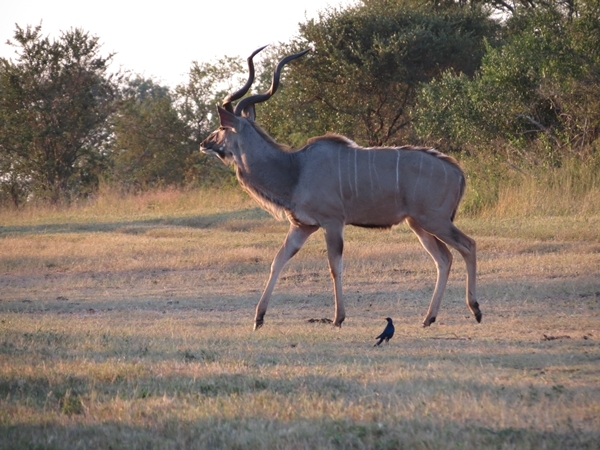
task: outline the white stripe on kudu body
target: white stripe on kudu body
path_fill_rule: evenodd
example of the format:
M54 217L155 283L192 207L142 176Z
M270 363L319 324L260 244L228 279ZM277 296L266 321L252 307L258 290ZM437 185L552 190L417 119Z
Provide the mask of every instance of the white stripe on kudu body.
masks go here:
M427 327L436 319L451 267L452 257L447 245L457 250L465 261L467 268L467 305L479 323L482 316L476 298L476 242L459 230L452 222L465 188L465 177L457 162L452 158L430 148L401 147L362 148L342 136L328 135L310 139L302 150L290 151L278 144L255 123L255 104L269 99L277 90L282 67L290 61L303 55L306 51L283 58L275 69L271 88L266 93L247 97L239 101L234 110L231 103L247 94L254 78L253 57L261 48L248 57L249 79L243 88L229 95L218 109L220 127L201 143L201 151L218 156L225 164L234 164L240 185L255 198L262 207L277 217L289 219L290 228L283 244L273 261L269 278L256 308L255 329L263 325L268 303L279 275L286 264L300 249L310 235L320 228L324 228L329 265L334 285L335 307L334 325L341 326L345 316L341 282L343 243L343 230L346 225L380 228L388 228L406 220L436 264L437 280L432 299L423 323Z

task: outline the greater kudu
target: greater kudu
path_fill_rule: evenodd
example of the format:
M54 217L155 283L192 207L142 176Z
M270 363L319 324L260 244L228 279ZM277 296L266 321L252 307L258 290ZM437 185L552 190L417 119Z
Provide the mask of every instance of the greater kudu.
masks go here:
M310 139L304 148L291 152L278 144L255 123L255 104L269 99L278 88L281 70L287 62L304 55L307 51L283 58L274 71L271 88L266 93L243 98L233 110L231 102L245 96L254 79L253 57L261 48L248 57L249 79L243 88L227 96L222 107L217 107L221 126L202 142L201 151L218 156L225 164L234 164L240 185L265 209L278 218L288 218L290 226L286 239L272 262L270 276L256 309L254 329L263 325L268 303L278 277L285 265L299 250L310 235L320 228L324 229L330 270L334 285L335 305L334 325L340 326L345 318L341 281L344 226L348 224L362 227L389 228L405 220L436 263L437 282L423 326L429 326L436 319L451 267L452 255L446 244L456 249L465 260L467 269L466 302L479 323L482 317L476 298L476 243L452 223L465 188L465 177L456 160L430 148L403 147L363 148L342 136L328 135Z

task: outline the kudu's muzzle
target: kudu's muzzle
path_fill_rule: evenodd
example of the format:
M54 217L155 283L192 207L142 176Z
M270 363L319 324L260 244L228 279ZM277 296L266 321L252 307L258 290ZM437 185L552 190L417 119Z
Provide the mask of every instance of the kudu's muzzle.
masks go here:
M214 132L200 144L200 151L206 154L215 155L225 163L232 157L229 153L225 151L224 145L216 140L216 136Z

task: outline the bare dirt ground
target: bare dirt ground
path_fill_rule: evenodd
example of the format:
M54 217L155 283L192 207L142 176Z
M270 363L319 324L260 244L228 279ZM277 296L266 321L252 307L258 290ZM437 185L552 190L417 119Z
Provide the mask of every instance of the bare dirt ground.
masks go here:
M464 303L464 262L456 253L449 285L436 324L421 328L435 281L435 266L406 226L383 232L348 228L346 234L344 285L348 318L341 329L308 320L333 317L333 297L322 234L317 232L285 270L275 290L263 329L252 331L253 313L271 263L288 227L247 204L189 212L157 211L132 217L52 217L6 221L0 228L0 448L391 448L597 448L600 437L600 249L599 218L461 219L456 224L478 241L478 295L484 320L478 325ZM394 318L397 333L387 346L372 348L387 316Z

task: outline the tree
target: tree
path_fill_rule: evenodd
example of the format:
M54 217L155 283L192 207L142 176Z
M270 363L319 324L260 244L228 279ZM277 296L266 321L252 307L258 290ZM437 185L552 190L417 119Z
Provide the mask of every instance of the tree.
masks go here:
M138 189L146 189L152 187L171 185L181 185L185 182L192 148L189 137L191 133L187 125L178 113L170 90L148 79L137 77L127 81L123 94L121 105L112 120L114 132L114 139L111 146L114 166L114 178L124 187Z
M439 80L433 82L423 88L418 111L418 130L423 138L440 141L443 146L467 149L480 148L487 144L489 151L509 151L512 160L555 165L566 155L588 155L600 136L600 52L597 45L600 29L598 18L598 0L581 3L576 15L566 14L559 4L520 11L507 22L506 39L503 46L488 49L480 71L473 80L448 72ZM502 144L490 146L492 142Z
M42 37L41 25L24 29L17 26L11 45L19 48L16 62L0 57L0 161L2 173L0 187L9 192L14 202L19 204L27 195L49 200L54 203L87 194L97 187L99 176L106 166L108 154L106 146L110 135L106 120L115 109L117 93L115 82L119 75L107 75L108 65L113 55L100 56L100 40L77 28L63 33L58 40L51 41L48 37Z
M211 184L217 181L235 183L234 173L214 158L198 152L201 141L219 126L219 122L216 113L216 106L221 104L226 96L243 85L247 76L246 67L239 58L226 57L214 63L193 63L190 71L188 84L177 86L175 93L175 102L178 113L189 129L189 136L190 144L194 150L190 157L190 165L187 175L189 179L201 184Z
M288 53L309 47L314 50L295 65L284 78L285 92L270 100L264 108L266 117L261 119L275 136L280 138L291 136L294 144L299 144L305 137L330 131L340 133L367 145L389 145L402 143L411 131L411 110L415 103L418 87L449 69L473 76L485 51L484 38L494 39L497 25L477 9L435 9L417 6L401 1L364 0L363 4L343 10L329 10L321 14L318 20L310 20L300 26L300 37L281 50Z

